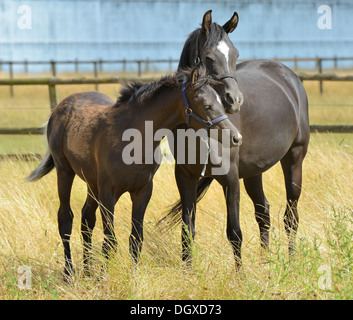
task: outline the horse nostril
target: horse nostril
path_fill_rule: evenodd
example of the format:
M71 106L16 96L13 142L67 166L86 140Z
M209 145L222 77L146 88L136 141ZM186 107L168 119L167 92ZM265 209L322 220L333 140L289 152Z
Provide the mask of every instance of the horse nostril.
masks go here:
M225 100L229 105L233 105L234 104L234 100L230 93L228 91L225 95Z
M242 137L240 133L238 134L233 136L232 139L233 145L238 146L240 146L242 143Z

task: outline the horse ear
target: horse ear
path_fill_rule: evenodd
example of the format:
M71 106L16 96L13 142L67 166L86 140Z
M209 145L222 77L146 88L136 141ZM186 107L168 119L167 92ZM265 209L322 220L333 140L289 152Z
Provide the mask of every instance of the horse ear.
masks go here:
M223 28L224 30L227 34L233 32L234 30L237 26L239 20L239 16L238 16L237 12L234 12L234 13L230 20L223 25Z
M199 75L198 72L198 68L194 68L192 71L191 76L191 84L194 85L197 81Z
M212 22L212 14L211 16L212 10L210 10L206 12L203 17L202 25L202 29L207 35L210 26Z

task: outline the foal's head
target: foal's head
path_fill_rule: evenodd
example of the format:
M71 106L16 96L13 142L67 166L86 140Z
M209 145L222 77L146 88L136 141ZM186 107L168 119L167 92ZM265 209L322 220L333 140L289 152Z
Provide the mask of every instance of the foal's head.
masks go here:
M221 81L216 88L221 97L226 112L233 113L239 111L243 101L243 95L239 88L235 77L236 73L236 63L239 53L229 38L228 34L232 32L237 27L238 21L238 14L235 12L229 21L222 26L212 22L211 9L204 14L201 27L192 32L186 41L180 58L179 69L189 67L197 66L201 64L206 65L207 73L212 77Z
M187 77L189 81L184 81L185 88L184 101L186 110L185 111L185 119L186 123L196 129L204 128L209 129L218 129L218 139L221 143L222 135L222 130L226 129L230 130L230 147L241 145L241 135L225 114L223 105L220 97L213 87L219 85L219 81L212 78L206 75L206 67L202 66L191 69Z

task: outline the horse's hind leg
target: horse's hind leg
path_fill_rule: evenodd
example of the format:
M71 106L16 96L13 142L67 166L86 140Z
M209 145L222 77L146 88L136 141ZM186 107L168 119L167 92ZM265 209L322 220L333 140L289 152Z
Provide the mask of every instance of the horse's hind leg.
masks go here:
M88 187L87 198L83 208L82 207L81 230L83 242L83 260L84 270L85 274L89 275L90 273L89 269L90 259L90 254L92 246L92 233L95 226L96 220L96 210L98 206L97 193L96 188Z
M73 270L71 255L70 245L69 243L72 230L73 214L70 205L70 197L73 181L75 174L73 170L68 166L64 168L62 167L56 166L57 170L58 196L59 194L60 206L58 212L58 220L59 232L64 246L65 264L64 275L69 276L72 274Z
M306 153L306 146L301 146L292 147L281 161L282 169L284 174L287 198L287 203L284 218L285 229L289 240L289 252L290 256L294 256L294 245L295 237L297 232L299 221L299 217L298 213L297 208L298 201L301 193L302 177L302 164L304 157Z
M152 181L146 185L139 191L131 194L132 206L132 229L131 234L129 240L129 245L130 253L135 264L138 262L140 254L142 248L143 236L143 223L145 211L148 204L150 200L152 193L153 185Z
M269 204L264 194L263 189L262 178L262 174L252 177L248 178L244 178L244 185L247 192L254 204L255 214L256 220L259 226L260 231L261 247L266 250L268 249L269 241L270 216Z

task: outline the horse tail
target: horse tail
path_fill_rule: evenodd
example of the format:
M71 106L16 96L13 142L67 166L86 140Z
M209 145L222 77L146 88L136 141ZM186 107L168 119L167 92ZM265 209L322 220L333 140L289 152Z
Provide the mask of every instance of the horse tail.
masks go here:
M169 220L167 224L168 228L171 228L175 226L179 223L181 222L182 203L181 200L180 200L173 204L171 209L170 210L163 218L158 221L157 225L158 225L163 222L167 219ZM197 189L197 194L196 203L198 203L204 196L213 180L213 178L211 177L205 177L201 179L200 180Z
M48 151L39 166L33 171L31 173L25 180L27 182L34 182L40 179L45 175L49 173L55 166L53 158L49 151Z

